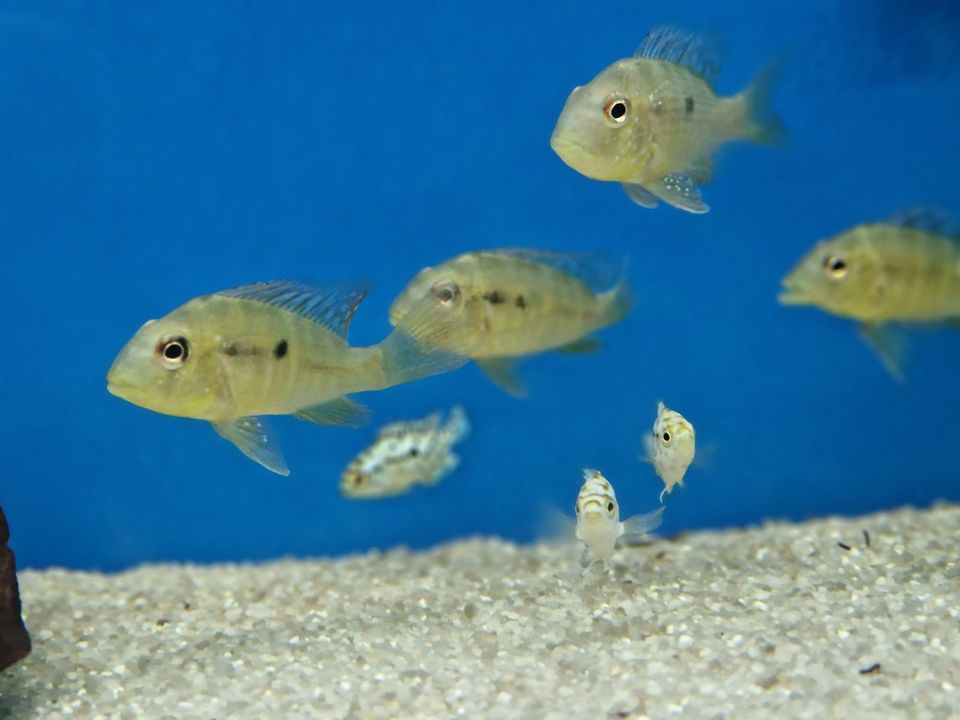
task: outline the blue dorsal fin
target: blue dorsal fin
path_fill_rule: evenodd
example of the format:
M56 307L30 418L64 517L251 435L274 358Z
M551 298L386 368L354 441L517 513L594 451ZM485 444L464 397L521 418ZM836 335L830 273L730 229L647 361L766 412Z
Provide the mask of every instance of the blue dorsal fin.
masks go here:
M626 260L615 258L603 252L579 253L565 253L523 248L492 251L498 254L519 258L532 263L543 265L578 279L595 292L607 290L621 280L625 274Z
M270 305L299 315L314 321L326 327L345 339L355 311L366 295L367 289L326 289L314 288L295 281L272 281L243 286L215 293L221 296L252 300Z
M675 63L683 66L695 73L712 85L719 73L722 54L716 39L670 26L660 26L650 30L633 56Z
M914 207L896 213L885 219L884 223L940 235L960 241L960 222L945 211L936 208L924 207Z

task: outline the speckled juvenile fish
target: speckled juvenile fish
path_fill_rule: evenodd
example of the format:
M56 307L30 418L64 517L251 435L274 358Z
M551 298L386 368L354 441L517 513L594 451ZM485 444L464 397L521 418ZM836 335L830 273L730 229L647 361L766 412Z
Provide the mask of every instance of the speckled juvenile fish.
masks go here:
M862 337L875 348L887 369L897 378L902 378L902 340L890 328L891 323L941 323L960 329L960 234L957 223L938 211L915 208L879 222L864 224L818 243L784 279L779 301L787 305L813 305L833 314L859 320Z
M592 558L609 565L618 540L633 541L641 540L661 525L664 510L662 506L651 513L633 517L621 522L619 507L612 485L597 469L583 469L584 481L576 501L576 536L585 546L584 565Z
M448 340L450 349L475 359L483 371L504 390L518 396L525 392L514 368L514 358L554 350L581 352L594 349L599 345L589 334L623 318L630 309L630 291L622 272L623 266L598 255L554 253L536 250L505 249L466 253L436 266L422 269L400 294L390 308L390 321L397 325L424 297L433 297L439 304L458 303L459 332Z
M743 139L761 143L774 142L784 133L769 103L774 72L764 72L744 91L732 97L718 97L712 87L719 68L718 56L703 37L673 28L659 27L650 32L633 57L616 61L585 86L575 88L566 102L551 138L551 145L564 162L586 176L597 180L621 182L630 199L643 207L653 208L659 200L692 213L708 212L698 186L712 179L712 151L726 142Z
M432 486L437 484L459 465L459 457L452 452L452 447L464 439L469 432L469 423L462 407L454 406L444 424L439 411L422 420L397 422L386 425L380 430L374 443L358 455L343 472L340 483L340 493L347 497L368 499L392 496L407 492L416 484Z
M647 454L645 459L653 465L657 474L666 486L659 497L662 504L664 494L670 493L675 485L682 485L685 473L695 458L695 432L692 424L679 413L666 407L663 402L659 402L657 415L650 435L643 437Z
M455 308L427 301L415 307L383 342L369 347L351 347L347 341L348 327L365 291L319 291L295 282L279 281L245 286L196 298L159 320L146 322L121 351L107 374L108 390L131 403L165 414L207 420L225 438L252 459L278 474L289 474L281 452L256 416L286 414L321 424L357 426L367 421L367 410L345 396L349 393L381 389L455 368L467 360L442 348Z

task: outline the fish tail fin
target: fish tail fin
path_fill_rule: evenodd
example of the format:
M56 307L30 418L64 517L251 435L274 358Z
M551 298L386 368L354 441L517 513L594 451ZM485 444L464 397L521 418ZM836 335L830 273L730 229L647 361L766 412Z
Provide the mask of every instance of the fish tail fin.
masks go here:
M605 301L606 305L606 314L607 324L613 324L620 321L629 313L632 308L633 302L633 293L626 277L622 277L615 286L601 294Z
M776 83L782 71L783 61L778 60L771 63L761 70L747 88L737 96L742 108L743 120L741 135L750 141L763 145L776 145L785 142L787 135L786 129L772 105L772 97Z
M465 364L469 358L456 351L458 334L456 315L449 306L437 302L429 294L402 317L393 331L380 345L386 387L405 383L456 369Z
M459 405L455 405L450 411L447 422L447 428L454 440L454 442L458 442L466 438L469 434L471 430L471 426L469 420L463 407Z

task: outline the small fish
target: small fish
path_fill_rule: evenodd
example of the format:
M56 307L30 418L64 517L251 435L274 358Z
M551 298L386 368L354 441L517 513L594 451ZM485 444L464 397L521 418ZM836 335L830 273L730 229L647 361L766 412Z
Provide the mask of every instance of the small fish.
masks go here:
M836 315L859 320L861 335L874 349L889 372L897 379L903 379L903 340L890 326L895 323L941 323L955 329L960 327L960 227L942 212L928 209L914 209L899 213L883 221L860 225L817 244L783 280L783 289L778 299L784 305L812 305Z
M425 302L415 307L383 342L369 347L350 347L346 336L353 314L365 295L365 290L321 291L287 280L250 285L195 298L161 319L145 323L116 357L107 375L108 391L134 404L160 413L210 421L216 431L250 458L277 474L289 474L280 449L272 440L257 416L290 414L315 423L358 427L368 420L368 410L347 397L349 393L381 389L456 368L467 360L441 348L457 306Z
M596 469L583 469L584 481L576 502L576 536L584 545L584 565L589 564L589 559L598 560L609 566L618 540L635 541L642 539L661 525L664 506L648 514L633 517L621 522L619 507L612 484Z
M374 443L358 455L343 472L340 483L340 493L347 497L362 499L381 498L406 493L416 484L432 486L438 483L459 465L459 457L452 452L452 447L464 439L469 432L469 423L462 407L456 405L450 412L446 423L441 424L441 413L435 413L422 420L391 423L381 428Z
M623 273L623 263L616 263L602 255L557 253L535 250L503 249L462 254L437 266L422 269L394 301L390 309L390 322L400 323L408 311L429 296L439 304L457 303L456 314L459 319L459 333L449 339L449 350L472 357L493 382L512 395L523 396L525 390L515 371L514 362L517 357L553 350L575 353L597 349L599 342L590 334L623 318L630 309L631 294Z
M679 413L667 408L663 402L659 402L657 415L651 434L643 438L647 454L645 459L652 464L665 486L660 495L660 502L663 503L663 495L671 492L674 486L678 484L682 486L685 473L693 461L695 454L695 432L692 424Z
M732 97L718 97L712 87L719 70L718 54L703 37L668 26L651 30L633 57L616 61L585 86L574 88L560 115L550 141L553 149L565 163L590 179L621 182L627 194L636 204L653 209L660 200L691 213L708 212L698 186L712 179L712 151L724 143L743 139L766 144L778 141L784 131L769 102L775 73L772 69L761 73L747 89Z

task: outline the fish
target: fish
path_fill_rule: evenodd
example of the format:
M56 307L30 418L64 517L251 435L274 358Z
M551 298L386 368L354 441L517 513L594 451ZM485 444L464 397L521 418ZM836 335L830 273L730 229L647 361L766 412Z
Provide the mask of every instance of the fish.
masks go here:
M696 450L694 426L679 413L666 407L663 402L658 402L657 415L651 433L644 437L646 455L644 459L652 464L658 476L664 482L664 488L659 496L662 504L664 494L669 494L675 485L683 486L683 481L686 471L694 460Z
M459 458L451 449L468 435L470 426L464 409L458 405L452 408L445 423L440 413L436 412L421 420L394 422L381 428L374 442L354 459L343 472L339 486L341 494L349 498L372 499L398 495L410 491L414 485L434 486L459 466Z
M369 410L347 396L352 393L382 389L455 369L468 360L442 348L443 340L453 327L455 304L422 303L414 308L381 343L367 347L351 347L346 338L353 315L367 293L364 289L318 289L293 281L276 281L247 285L194 298L160 319L146 322L123 347L107 373L108 392L135 405L163 414L209 421L215 430L251 459L279 475L290 474L282 453L259 418L265 415L289 415L318 424L358 427L369 421Z
M832 237L819 241L783 279L779 303L791 306L813 306L832 314L858 321L861 336L874 350L889 373L898 380L904 380L904 340L895 328L907 324L937 324L960 330L960 225L944 211L930 208L914 208L899 212L879 222L861 224Z
M526 249L500 249L461 254L435 267L427 267L420 271L400 293L390 307L390 322L397 325L412 308L429 296L441 304L456 302L459 321L458 332L448 336L449 350L471 357L491 380L509 394L522 398L526 390L515 369L515 358L555 350L570 353L588 352L599 348L599 341L591 334L624 318L631 308L631 292L623 273L624 265L602 254L559 253Z
M575 507L576 517L575 537L584 544L583 566L597 560L609 567L618 541L635 542L644 539L662 524L663 506L652 512L620 521L620 511L614 490L610 482L597 469L583 469L584 482L579 492Z
M712 88L719 69L719 52L707 37L664 25L650 31L633 57L618 60L585 85L572 90L558 118L550 140L551 147L567 165L591 179L620 182L629 198L642 207L655 208L660 200L679 209L696 214L709 212L699 187L713 178L712 155L720 145L741 139L768 145L780 142L786 133L770 101L778 67L776 63L760 73L750 86L735 96L719 97Z

